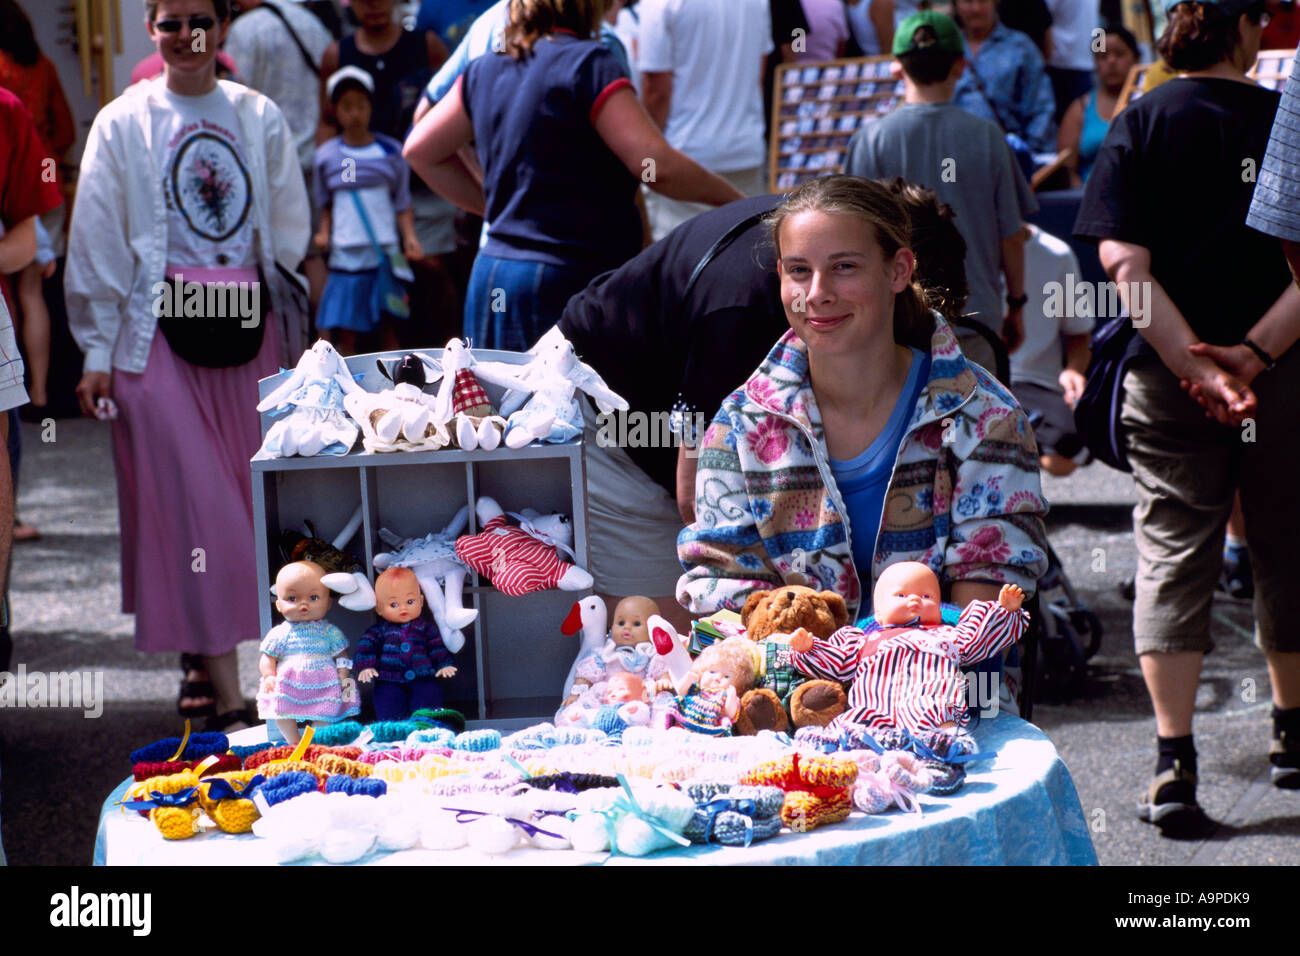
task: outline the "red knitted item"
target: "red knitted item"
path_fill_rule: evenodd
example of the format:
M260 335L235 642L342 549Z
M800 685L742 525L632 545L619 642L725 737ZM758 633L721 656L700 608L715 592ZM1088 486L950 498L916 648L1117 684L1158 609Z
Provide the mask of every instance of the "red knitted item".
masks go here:
M162 761L158 762L143 762L133 766L134 781L141 782L151 777L168 775L194 769L200 761ZM205 770L205 774L226 772L240 769L240 758L234 754L228 753L219 756L216 761Z
M327 747L316 745L309 745L301 759L306 762L314 762L324 755L331 754L351 760L357 760L363 751L358 746ZM244 762L243 769L254 769L271 761L288 759L295 748L287 744L252 753Z

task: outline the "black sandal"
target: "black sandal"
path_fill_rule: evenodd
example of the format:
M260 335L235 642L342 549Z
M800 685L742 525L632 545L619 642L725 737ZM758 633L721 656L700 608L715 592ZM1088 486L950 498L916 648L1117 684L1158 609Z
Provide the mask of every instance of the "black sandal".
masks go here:
M181 653L181 666L183 675L177 700L177 709L180 716L187 719L210 718L216 714L216 698L215 689L208 676L200 680L189 680L188 676L192 671L207 675L206 664L202 655ZM206 704L186 705L181 702L188 700L208 700Z

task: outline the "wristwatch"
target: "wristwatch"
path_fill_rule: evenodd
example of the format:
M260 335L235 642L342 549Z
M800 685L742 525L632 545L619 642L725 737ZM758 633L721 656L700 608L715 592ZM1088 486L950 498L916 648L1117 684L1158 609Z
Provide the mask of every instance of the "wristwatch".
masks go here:
M1028 301L1029 297L1026 293L1019 296L1013 296L1008 294L1005 301L1009 309L1013 311L1024 307Z

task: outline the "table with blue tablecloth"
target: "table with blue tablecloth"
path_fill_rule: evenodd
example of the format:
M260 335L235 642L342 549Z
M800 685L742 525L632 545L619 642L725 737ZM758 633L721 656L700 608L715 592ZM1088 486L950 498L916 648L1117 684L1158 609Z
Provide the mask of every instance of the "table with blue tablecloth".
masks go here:
M970 764L965 786L955 796L920 796L921 814L895 810L875 816L856 812L846 821L804 833L782 832L781 836L746 847L698 846L667 850L640 858L521 847L496 857L467 850L441 851L414 849L391 853L375 852L360 861L360 865L447 865L451 864L560 865L586 864L629 865L706 863L716 865L828 864L835 865L998 865L1094 865L1098 862L1086 819L1069 772L1046 736L1036 727L1008 714L981 721L973 733L982 751L996 756ZM149 820L115 806L132 782L126 779L109 797L102 809L93 862L98 865L273 865L265 842L250 834L236 836L212 831L181 841L165 841ZM264 727L234 735L245 745L264 738Z

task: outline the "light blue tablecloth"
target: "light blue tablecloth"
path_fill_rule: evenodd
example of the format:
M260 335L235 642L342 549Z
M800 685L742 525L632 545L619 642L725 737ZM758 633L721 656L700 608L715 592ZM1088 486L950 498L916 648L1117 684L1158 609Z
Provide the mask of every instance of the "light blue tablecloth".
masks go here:
M982 752L997 752L995 758L970 764L966 784L951 797L921 796L922 814L893 811L873 817L856 812L847 821L800 834L789 832L747 848L701 846L663 851L641 859L617 855L596 858L567 851L515 850L498 860L503 863L553 864L603 862L608 865L648 864L771 865L808 864L851 865L1097 865L1088 826L1069 772L1046 736L1036 727L1004 713L974 729ZM267 862L258 854L257 837L211 834L167 846L149 823L134 819L129 826L115 825L115 837L137 845L115 848L115 860L193 865ZM460 858L418 849L394 854L374 853L364 863L498 862L487 858ZM93 862L102 866L108 859L107 822L111 814L121 819L121 810L114 807L130 783L125 780L104 803Z

